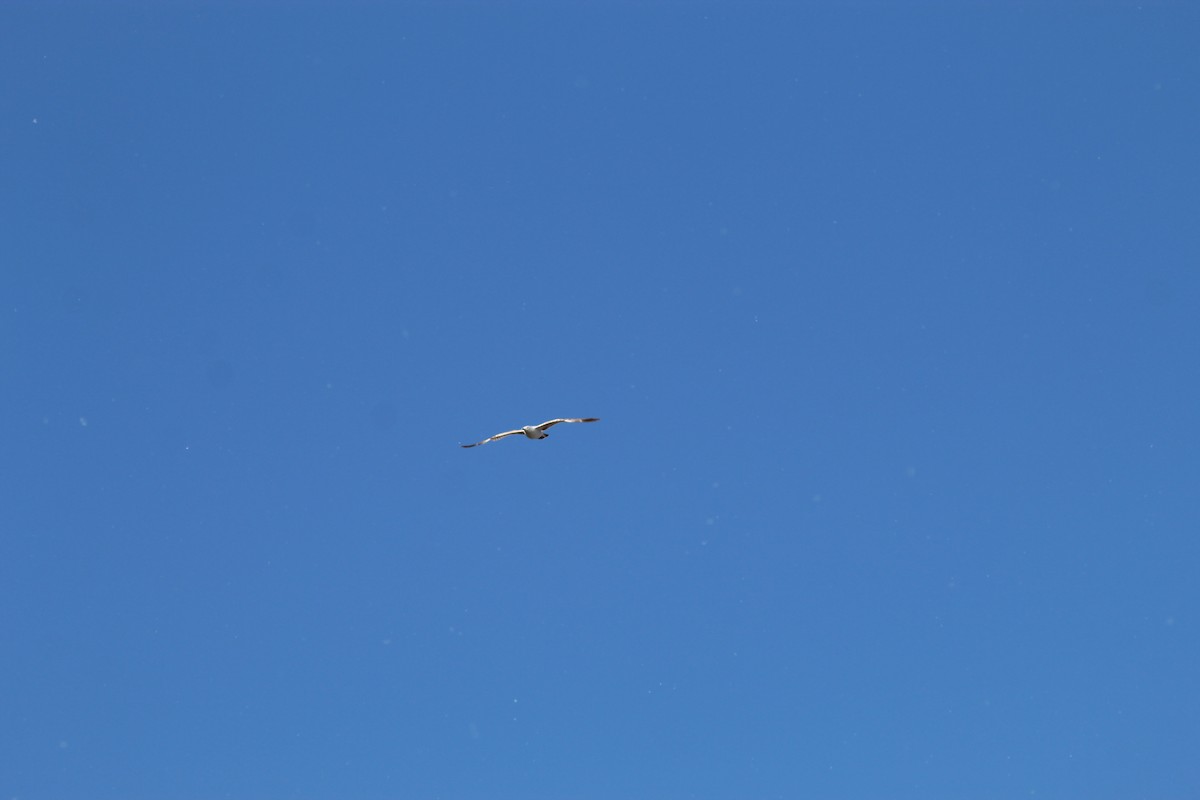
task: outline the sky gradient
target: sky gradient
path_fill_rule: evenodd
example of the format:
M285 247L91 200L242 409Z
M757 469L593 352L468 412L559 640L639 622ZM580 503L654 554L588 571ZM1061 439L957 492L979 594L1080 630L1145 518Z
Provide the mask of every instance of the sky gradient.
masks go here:
M14 3L0 15L0 798L883 798L1186 798L1200 795L1200 202L1200 7L1184 4L585 3L581 4ZM562 415L602 420L464 451L459 444Z

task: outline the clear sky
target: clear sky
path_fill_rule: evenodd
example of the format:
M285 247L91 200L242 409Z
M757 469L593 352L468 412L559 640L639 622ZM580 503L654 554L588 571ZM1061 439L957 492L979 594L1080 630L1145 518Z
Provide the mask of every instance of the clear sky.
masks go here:
M16 3L0 9L0 797L8 799L493 798L1192 798L1200 796L1200 62L1196 3L243 3ZM464 451L458 444L561 415L602 420Z

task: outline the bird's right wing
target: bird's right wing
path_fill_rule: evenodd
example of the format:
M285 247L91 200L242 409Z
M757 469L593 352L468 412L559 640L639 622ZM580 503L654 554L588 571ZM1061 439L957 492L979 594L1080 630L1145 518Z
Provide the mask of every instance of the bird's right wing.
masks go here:
M484 444L509 436L519 434L523 434L524 430L519 429L500 433L481 441L472 444L460 445L461 447L466 448L474 447Z

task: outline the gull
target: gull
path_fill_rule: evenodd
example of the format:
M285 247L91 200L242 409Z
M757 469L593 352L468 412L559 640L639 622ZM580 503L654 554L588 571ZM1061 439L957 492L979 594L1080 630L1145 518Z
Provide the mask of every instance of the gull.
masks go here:
M543 439L548 437L547 429L560 423L586 423L598 421L598 418L561 418L544 422L538 425L528 425L521 428L500 433L479 442L459 446L466 448L470 448L509 436L522 434L531 439Z

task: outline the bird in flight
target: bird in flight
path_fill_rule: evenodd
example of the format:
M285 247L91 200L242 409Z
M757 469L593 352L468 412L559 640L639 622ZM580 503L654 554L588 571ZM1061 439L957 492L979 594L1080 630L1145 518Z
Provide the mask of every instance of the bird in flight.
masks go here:
M550 420L537 425L528 425L521 428L500 433L476 443L463 445L460 446L467 449L509 436L522 434L531 439L543 439L548 437L547 429L560 423L586 423L598 421L598 418L564 418Z

